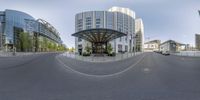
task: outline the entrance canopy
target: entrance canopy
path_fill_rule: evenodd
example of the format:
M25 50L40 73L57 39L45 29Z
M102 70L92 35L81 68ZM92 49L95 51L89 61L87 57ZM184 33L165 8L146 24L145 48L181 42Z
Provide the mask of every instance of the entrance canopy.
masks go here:
M114 39L124 36L126 36L126 34L115 30L102 28L96 28L94 29L90 29L77 32L71 35L79 38L81 38L92 43L105 43Z

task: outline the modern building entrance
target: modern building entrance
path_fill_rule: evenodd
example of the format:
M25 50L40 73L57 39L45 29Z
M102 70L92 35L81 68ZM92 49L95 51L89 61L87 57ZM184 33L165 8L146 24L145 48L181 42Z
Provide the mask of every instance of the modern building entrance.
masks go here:
M107 53L107 46L109 42L110 41L117 38L124 36L126 36L126 34L115 30L102 28L94 28L96 29L91 29L80 31L76 33L75 33L71 35L85 40L91 43L92 44L91 49L92 47L92 53L97 54Z
M102 42L104 43L98 42L96 43L92 43L92 53L97 54L107 53L107 50L106 52L107 48L107 42Z

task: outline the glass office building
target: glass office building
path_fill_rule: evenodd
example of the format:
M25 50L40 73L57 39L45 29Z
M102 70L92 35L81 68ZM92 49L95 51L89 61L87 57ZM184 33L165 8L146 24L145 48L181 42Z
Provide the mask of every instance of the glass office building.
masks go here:
M75 45L76 51L77 53L84 52L84 47L88 46L92 47L92 52L95 53L101 53L106 52L106 48L108 44L112 44L113 52L119 53L117 52L132 52L134 47L134 43L135 29L135 12L127 8L116 7L112 7L107 11L92 11L84 12L76 14L75 19L75 29L76 33L72 34L72 36L75 36Z
M13 45L14 43L14 27L20 28L23 29L25 28L25 23L24 19L30 19L34 20L34 18L27 14L19 11L11 10L4 10L6 11L1 11L0 14L0 41L1 41L0 44L1 50L5 45L8 46Z
M195 43L196 49L200 51L200 34L195 34Z
M144 27L143 22L141 18L139 18L135 20L135 29L136 39L136 43L135 41L136 46L135 50L138 52L144 51L143 50L144 42Z
M19 30L23 32L28 32L30 36L31 35L34 35L34 33L37 33L39 37L40 36L45 37L59 44L62 43L61 38L60 40L59 34L53 26L47 22L43 20L39 19L37 20L35 19L31 16L30 15L20 11L12 10L6 10L4 11L0 11L0 47L1 51L3 49L7 51L7 50L12 49L13 46L15 46L17 39L17 38L16 30Z

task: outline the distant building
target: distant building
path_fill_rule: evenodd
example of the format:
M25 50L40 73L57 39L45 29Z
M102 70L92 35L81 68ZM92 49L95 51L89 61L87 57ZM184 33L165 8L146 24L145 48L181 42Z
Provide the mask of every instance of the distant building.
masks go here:
M191 48L190 44L186 44L186 48L185 46L186 51L190 51L192 47Z
M3 11L2 13L0 10L0 51L3 47L3 34L4 30L3 30L5 26L5 22L3 21L4 19L3 20L4 17L3 16L5 15Z
M144 45L144 50L147 51L158 51L159 49L159 48L161 41L159 40L151 40L153 41L146 42Z
M177 52L185 50L185 46L187 45L180 43L179 43L173 40L169 40L167 41L166 41L161 44L160 45L160 51L168 51L172 53L175 52Z
M195 51L196 49L196 48L189 44L186 44L185 47L186 51Z
M195 45L197 50L200 50L200 34L195 34Z
M141 18L139 18L135 20L135 28L136 42L136 51L139 52L143 51L144 45L144 27L143 22Z

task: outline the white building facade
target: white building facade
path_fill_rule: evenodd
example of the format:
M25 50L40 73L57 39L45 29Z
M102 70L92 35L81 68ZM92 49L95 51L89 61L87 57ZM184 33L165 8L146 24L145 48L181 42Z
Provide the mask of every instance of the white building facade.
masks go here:
M76 33L84 30L97 29L109 29L118 31L127 34L123 36L109 41L108 42L109 45L110 43L113 49L113 52L117 53L122 52L132 52L134 47L134 38L133 38L135 35L135 12L129 9L130 8L113 7L106 11L89 11L76 14L75 19L75 31ZM92 43L86 40L79 37L76 37L75 40L75 52L84 52L85 50L84 48L87 46L92 46Z
M160 51L167 51L171 53L182 51L183 51L187 50L185 49L186 45L181 43L179 43L173 40L169 40L167 41L166 41L161 44L160 45Z
M159 40L151 40L153 41L146 42L144 45L144 50L147 51L158 51L160 48L161 41Z
M195 34L195 45L196 49L200 51L200 34Z
M136 46L135 50L136 48L136 51L140 52L143 51L144 46L143 48L144 44L144 27L143 22L141 18L139 18L135 20L135 28L136 42L135 40L136 44L135 42Z

